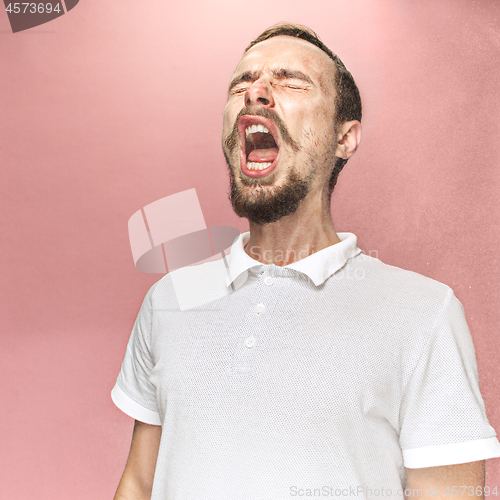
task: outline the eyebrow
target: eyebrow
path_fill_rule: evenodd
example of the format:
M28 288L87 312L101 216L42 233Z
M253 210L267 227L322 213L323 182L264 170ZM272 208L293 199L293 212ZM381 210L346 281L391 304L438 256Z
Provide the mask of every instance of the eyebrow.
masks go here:
M273 78L280 79L296 79L304 81L314 86L314 83L309 76L300 71L296 70L291 70L282 68L272 70ZM231 91L234 87L243 82L252 82L257 80L262 72L252 72L248 71L241 74L233 79L230 83L228 91Z

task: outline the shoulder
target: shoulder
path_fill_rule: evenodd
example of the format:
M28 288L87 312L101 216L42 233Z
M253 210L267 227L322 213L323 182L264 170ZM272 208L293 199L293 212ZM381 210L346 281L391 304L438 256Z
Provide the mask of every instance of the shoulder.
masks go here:
M451 288L445 284L418 273L387 264L373 257L364 254L360 254L349 261L349 267L346 271L354 278L356 292L366 297L369 308L375 308L383 312L389 317L396 318L400 321L410 320L415 324L420 323L428 328L448 308L450 301L457 301Z
M425 350L433 338L440 337L448 346L456 342L451 338L457 336L464 339L463 342L470 343L463 308L450 287L445 284L418 273L386 264L375 258L361 254L350 262L352 274L358 273L358 279L350 280L354 285L347 285L353 290L348 299L362 305L357 309L362 320L370 324L370 332L377 331L378 338L383 338L387 349L400 349L406 353L408 363L413 366L418 358Z
M387 264L376 258L364 254L360 254L350 261L354 269L358 268L358 275L361 281L366 280L366 285L376 288L380 291L388 295L415 298L419 296L433 298L439 301L445 300L452 292L449 286L443 283L413 271L401 268Z

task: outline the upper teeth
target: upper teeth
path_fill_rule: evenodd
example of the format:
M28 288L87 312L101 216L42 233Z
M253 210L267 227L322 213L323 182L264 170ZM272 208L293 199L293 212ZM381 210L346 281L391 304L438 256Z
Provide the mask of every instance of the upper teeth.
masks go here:
M255 124L247 127L245 131L246 136L253 133L260 132L265 133L269 133L269 131L264 125L260 124Z

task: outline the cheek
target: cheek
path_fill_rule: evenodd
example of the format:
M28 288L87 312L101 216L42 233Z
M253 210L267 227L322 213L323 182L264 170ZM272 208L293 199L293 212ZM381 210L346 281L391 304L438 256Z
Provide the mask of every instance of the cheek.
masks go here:
M333 112L329 109L324 109L327 107L323 107L316 110L316 114L313 123L313 128L315 131L317 136L321 138L335 138L335 117Z
M285 123L290 123L290 133L294 129L296 134L300 135L301 131L307 131L309 136L312 134L316 136L328 134L333 130L334 118L333 112L329 108L328 106L320 105L315 102L310 102L305 106L296 107L289 116L289 121L285 115Z
M235 115L231 111L228 105L224 108L223 117L223 134L226 135L230 133L234 124Z
M320 156L324 154L325 150L331 149L334 145L335 137L333 119L329 119L325 116L318 116L317 119L304 126L301 132L299 141L302 147L312 156Z

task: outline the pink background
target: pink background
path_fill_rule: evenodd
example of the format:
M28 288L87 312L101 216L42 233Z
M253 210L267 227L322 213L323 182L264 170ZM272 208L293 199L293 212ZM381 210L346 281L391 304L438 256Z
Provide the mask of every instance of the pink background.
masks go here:
M268 26L283 20L310 25L343 60L358 81L364 105L364 134L360 149L341 174L331 205L336 230L355 232L361 247L387 263L410 269L450 285L464 305L476 348L482 391L491 425L500 433L498 339L499 305L498 223L499 211L500 53L499 2L486 0L360 0L198 1L194 2L82 0L74 10L54 21L22 33L11 34L6 13L0 10L0 135L2 239L1 390L0 497L15 499L111 499L127 457L133 421L114 406L110 397L134 320L146 291L161 275L142 274L134 268L127 232L128 218L143 206L174 193L196 187L207 225L232 225L245 232L249 225L234 215L227 197L228 179L220 144L221 122L228 80L246 44ZM489 460L487 485L500 487L499 459Z

